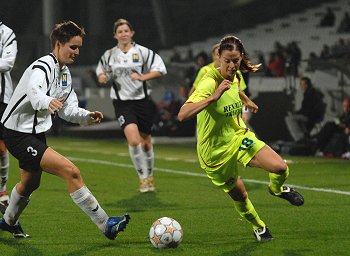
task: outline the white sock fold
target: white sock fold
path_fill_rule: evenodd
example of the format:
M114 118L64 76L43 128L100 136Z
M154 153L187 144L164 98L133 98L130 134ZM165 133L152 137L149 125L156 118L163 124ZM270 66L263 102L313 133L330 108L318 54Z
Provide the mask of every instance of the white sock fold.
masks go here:
M154 154L153 147L150 147L152 148L148 151L143 151L143 155L144 155L146 166L148 173L148 177L152 177L153 176L154 164Z
M138 174L140 179L143 179L148 177L148 173L146 167L145 158L142 151L141 144L136 145L138 146L134 146L128 145L129 149L129 153L134 166Z
M25 208L28 204L30 200L30 196L28 197L20 195L17 191L15 186L12 190L9 204L3 217L6 223L12 226L16 224L18 221L19 217Z
M6 190L6 186L8 178L9 168L9 155L8 151L4 152L6 153L0 154L0 192L1 192Z
M70 195L73 201L85 212L98 227L102 232L104 232L106 228L106 224L108 219L108 215L106 213L99 204L97 200L96 199L85 185L84 186L72 193Z

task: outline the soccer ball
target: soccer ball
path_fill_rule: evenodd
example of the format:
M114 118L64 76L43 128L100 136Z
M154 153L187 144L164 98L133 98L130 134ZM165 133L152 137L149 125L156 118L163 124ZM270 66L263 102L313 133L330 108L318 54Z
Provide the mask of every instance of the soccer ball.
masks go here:
M172 248L176 247L181 243L183 236L183 231L181 225L177 221L172 218L168 217L164 217L157 219L152 225L149 232L149 236L150 240L154 247L159 249L162 248Z

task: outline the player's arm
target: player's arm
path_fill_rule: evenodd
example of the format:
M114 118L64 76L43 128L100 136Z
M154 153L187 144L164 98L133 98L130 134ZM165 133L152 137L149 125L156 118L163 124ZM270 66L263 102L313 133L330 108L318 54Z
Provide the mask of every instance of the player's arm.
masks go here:
M8 36L8 37L7 38L3 38L5 43L5 45L3 45L2 54L0 54L0 73L4 72L11 71L14 65L17 53L17 42L14 33L9 34L11 35L2 35L4 36ZM1 36L0 39L1 41Z
M242 91L240 91L239 94L239 96L242 102L246 108L250 109L252 113L256 113L258 111L258 107L253 101L248 98L246 94Z
M197 115L197 114L208 106L212 103L217 101L222 95L225 91L229 89L230 87L231 82L228 80L224 80L218 87L213 94L206 98L198 102L193 102L187 101L181 108L178 114L178 120L180 121L184 121L192 118Z
M112 50L107 50L101 57L97 65L96 70L96 75L100 84L105 84L109 81L110 77L111 69L108 64L108 59L111 53L109 52Z
M163 74L162 73L158 71L152 71L148 73L144 74L139 74L138 72L132 71L130 75L132 80L146 81L149 80L159 77Z

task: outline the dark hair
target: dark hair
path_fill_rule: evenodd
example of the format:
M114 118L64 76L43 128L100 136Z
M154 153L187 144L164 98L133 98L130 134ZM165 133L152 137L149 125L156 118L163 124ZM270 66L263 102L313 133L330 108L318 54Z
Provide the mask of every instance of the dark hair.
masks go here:
M230 51L237 50L241 53L242 59L241 65L240 67L240 71L245 72L252 71L254 72L258 70L261 65L262 64L258 64L256 65L252 64L248 55L245 50L243 45L241 41L238 37L232 35L228 35L221 39L219 49L219 56L225 50L226 50Z
M114 22L113 33L115 34L116 31L119 26L123 25L127 25L130 29L132 31L134 31L132 26L129 21L128 21L125 19L122 18L118 19L118 20Z
M308 86L308 87L312 87L312 83L310 78L308 77L301 77L301 79L299 79L305 81Z
M55 25L52 31L50 36L51 44L52 49L54 49L56 41L58 41L63 44L67 43L70 39L76 36L79 36L83 38L85 34L84 28L81 27L72 21L64 21L64 22L56 24Z

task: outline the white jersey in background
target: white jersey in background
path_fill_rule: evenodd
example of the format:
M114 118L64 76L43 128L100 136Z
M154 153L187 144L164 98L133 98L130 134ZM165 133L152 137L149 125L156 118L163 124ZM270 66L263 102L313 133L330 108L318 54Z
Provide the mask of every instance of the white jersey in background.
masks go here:
M1 22L0 23L0 101L7 104L9 101L13 92L13 86L11 78L10 73L14 65L17 53L17 44L16 37L12 29L8 27Z
M146 98L151 92L151 86L144 81L132 80L130 75L133 71L142 74L154 71L158 71L163 75L167 73L165 65L161 57L146 47L133 43L132 48L126 53L121 51L118 46L112 48L106 51L105 52L100 59L97 66L96 71L97 76L103 72L105 72L109 79L112 79L113 84L110 95L112 99L123 100L137 100Z
M67 66L60 67L56 58L53 54L49 54L40 58L34 62L27 68L22 76L4 113L1 121L6 128L25 133L31 133L35 134L44 132L50 129L52 125L51 117L51 113L48 109L50 101L54 98L64 98L64 103L63 107L58 113L59 117L69 122L83 124L87 124L90 119L89 111L78 107L78 100L76 94L73 89L71 75Z

